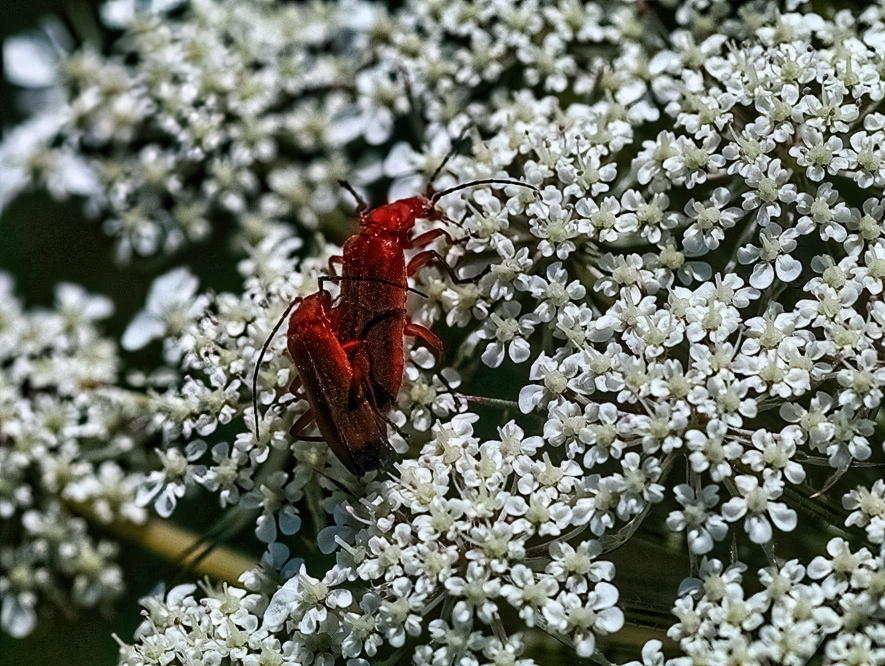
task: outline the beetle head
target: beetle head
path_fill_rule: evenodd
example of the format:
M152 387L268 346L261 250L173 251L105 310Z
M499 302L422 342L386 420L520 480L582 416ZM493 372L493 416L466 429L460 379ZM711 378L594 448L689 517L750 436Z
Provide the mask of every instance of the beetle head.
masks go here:
M366 212L361 219L360 225L365 229L376 229L399 235L405 234L412 229L418 219L436 219L437 214L435 208L434 202L424 196L416 196L389 203Z

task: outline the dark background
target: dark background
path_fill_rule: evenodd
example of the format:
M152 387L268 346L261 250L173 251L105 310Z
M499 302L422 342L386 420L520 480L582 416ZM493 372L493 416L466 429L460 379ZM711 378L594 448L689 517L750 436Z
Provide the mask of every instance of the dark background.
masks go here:
M115 315L107 324L107 334L118 336L143 301L135 296L145 293L155 271L129 270L115 264L112 259L113 242L102 233L98 222L84 219L80 201L55 202L42 191L28 191L11 203L0 215L0 269L15 277L17 295L29 306L53 304L55 286L62 281L78 283L93 292L110 296L118 306ZM77 35L83 33L83 26L98 27L98 0L6 0L0 4L0 38L3 42L12 35L39 28L40 18L52 13L65 25L76 43L83 43ZM17 97L17 89L7 83L4 76L0 83L0 127L5 132L29 115Z
M80 283L91 291L108 295L117 303L117 311L105 327L106 334L117 337L141 303L155 271L123 269L112 262L112 244L95 221L84 221L79 201L55 202L41 192L30 192L15 200L0 216L0 270L14 276L18 295L29 308L53 303L55 285L61 281ZM126 593L111 609L79 609L77 617L70 617L43 604L36 631L25 639L14 639L0 632L0 665L67 666L112 664L117 662L117 646L112 637L112 632L128 643L141 619L138 598L150 592L153 584L172 573L162 569L167 565L124 543L118 561L125 564ZM98 22L98 0L4 0L0 5L0 42L20 32L37 28L41 17L51 13L60 18L73 34L76 22L82 20ZM0 129L3 133L28 115L16 103L14 90L3 78L0 82Z

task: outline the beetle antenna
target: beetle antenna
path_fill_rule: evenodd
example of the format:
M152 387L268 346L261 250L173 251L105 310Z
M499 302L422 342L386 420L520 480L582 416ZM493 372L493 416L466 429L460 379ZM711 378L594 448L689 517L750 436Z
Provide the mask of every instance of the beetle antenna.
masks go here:
M415 94L409 73L406 67L401 65L397 67L397 73L403 82L403 86L407 101L411 112L408 116L410 127L414 136L425 136L425 124L422 119L426 117L420 100Z
M433 172L428 182L428 188L432 188L432 184L437 178L445 166L458 149L460 143L463 138L463 134L462 137L458 137L452 144L452 146L443 158L440 163Z
M315 473L335 485L347 495L355 499L359 499L355 492L341 481L331 476L323 470L315 469Z
M432 184L438 177L447 163L459 149L466 138L469 128L465 127L459 136L452 141L452 146L432 174L428 182L428 189L432 192Z
M520 408L516 401L498 398L471 395L453 391L452 395L466 402L470 402L482 405L499 408L503 410L508 409L516 410Z
M303 299L297 298L291 301L274 326L264 343L261 350L253 372L252 383L253 405L255 424L255 436L257 441L259 438L259 421L257 395L257 377L260 366L264 356L269 346L280 327L296 304Z
M351 184L347 181L343 179L339 179L337 182L350 193L357 202L360 209L359 212L362 213L368 209L368 204L364 201L360 195Z
M510 179L489 178L487 179L482 179L460 184L433 194L430 198L431 204L435 205L438 200L442 197L460 190L487 184L493 184L510 185L524 187L539 193L541 192L536 186L519 181Z

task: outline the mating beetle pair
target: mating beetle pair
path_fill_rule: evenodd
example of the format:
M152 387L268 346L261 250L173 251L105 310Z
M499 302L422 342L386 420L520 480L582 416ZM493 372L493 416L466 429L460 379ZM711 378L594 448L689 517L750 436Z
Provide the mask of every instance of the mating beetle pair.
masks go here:
M431 262L438 262L455 279L454 272L435 250L422 249L441 235L450 238L445 230L435 229L413 236L417 219L441 219L435 205L441 197L464 188L487 184L530 185L505 179L483 179L459 185L431 195L406 198L360 213L360 229L344 243L342 255L331 258L330 267L341 266L341 275L321 278L319 292L292 302L288 331L288 349L299 375L290 390L305 397L310 407L296 422L289 432L300 439L311 423L315 423L321 435L348 470L357 475L392 465L396 455L387 438L387 415L399 392L404 370L404 336L419 336L441 355L442 343L432 331L410 321L405 308L409 277ZM340 295L336 305L322 285L326 279L340 282ZM407 262L406 251L421 250Z

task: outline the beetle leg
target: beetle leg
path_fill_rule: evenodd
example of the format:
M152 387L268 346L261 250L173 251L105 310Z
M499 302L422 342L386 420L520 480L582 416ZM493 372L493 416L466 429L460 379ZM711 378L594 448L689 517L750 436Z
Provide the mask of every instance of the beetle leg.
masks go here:
M361 338L344 343L342 347L348 355L351 365L352 376L349 394L349 405L353 408L367 394L372 404L376 404L371 385L368 380L371 374L369 359L365 351L365 343Z
M446 262L443 256L434 250L425 250L413 256L409 262L407 269L407 275L411 277L419 270L425 266L435 263L447 272L454 284L471 284L491 270L490 264L478 274L468 278L459 278L455 273L451 266Z
M366 396L369 400L370 404L377 405L376 386L371 381L371 367L364 340L356 339L343 344L342 347L347 353L351 363L352 377L349 395L349 403L352 408ZM384 390L385 396L388 402L393 402L396 396L391 396ZM379 318L382 319L387 318L387 312ZM378 318L369 323L375 324Z
M411 249L425 246L437 238L441 237L445 237L451 245L454 241L449 233L443 229L433 229L423 233L408 241L404 245L404 249Z
M443 359L444 349L441 340L428 328L419 324L413 323L407 323L404 328L404 334L407 335L420 338L436 351L439 360Z
M329 258L329 268L330 272L333 276L336 275L335 265L343 266L344 260L343 255L336 255Z
M308 409L298 418L289 430L290 435L298 439L306 439L300 435L309 425L314 419L314 415L311 409Z

